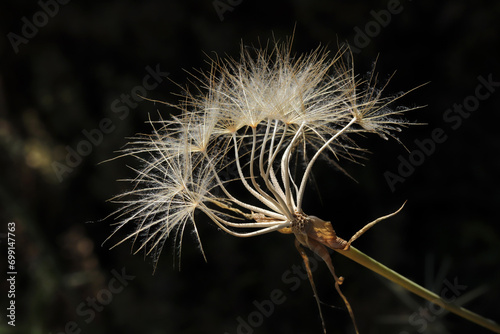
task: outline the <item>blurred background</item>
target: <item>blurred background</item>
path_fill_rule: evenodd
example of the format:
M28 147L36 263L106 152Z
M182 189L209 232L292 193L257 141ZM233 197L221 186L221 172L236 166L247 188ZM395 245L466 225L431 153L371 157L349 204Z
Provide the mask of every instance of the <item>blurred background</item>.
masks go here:
M293 51L299 54L323 45L335 53L339 44L349 43L353 49L355 72L366 78L374 63L382 85L396 71L384 92L394 95L428 82L396 103L407 107L426 106L405 116L423 125L410 127L398 136L402 144L369 135L358 143L371 151L362 164L341 163L357 183L325 165L317 170L321 183L309 202L307 212L331 221L339 236L347 239L367 222L393 211L408 199L407 207L397 216L380 224L356 242L356 247L395 270L438 293L455 298L477 313L500 322L499 176L500 36L500 3L491 1L358 1L298 0L286 2L226 0L204 1L5 1L0 4L0 70L0 217L2 310L7 308L7 223L15 222L16 252L16 325L13 329L2 312L0 332L30 333L322 333L321 322L310 285L299 267L302 261L293 244L293 237L277 233L249 239L238 239L225 234L210 224L197 224L208 262L204 261L192 233L185 233L180 271L175 249L166 248L153 276L152 260L130 253L130 243L108 250L113 242L100 246L112 230L112 220L104 218L117 208L106 200L128 188L128 184L116 180L133 176L134 160L121 159L108 162L133 134L150 132L147 118L167 117L172 110L161 104L135 100L137 94L175 104L181 86L189 85L189 72L207 68L207 54L238 57L240 44L255 45L273 38L283 40L295 30ZM333 260L338 275L346 277L342 289L352 305L361 333L488 333L481 328L402 291L357 264L334 253ZM354 333L351 321L326 267L318 262L314 273L328 333ZM430 144L434 129L442 128L439 143ZM426 154L414 140L428 143ZM413 160L414 168L401 165ZM462 114L454 111L465 103Z

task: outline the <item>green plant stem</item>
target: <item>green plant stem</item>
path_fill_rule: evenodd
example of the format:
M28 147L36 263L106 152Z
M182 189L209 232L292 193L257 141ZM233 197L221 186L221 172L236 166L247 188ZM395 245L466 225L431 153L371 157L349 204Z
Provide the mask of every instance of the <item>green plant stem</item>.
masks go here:
M394 271L355 248L351 246L349 250L334 249L339 253L375 272L395 283L403 287L417 295L459 316L486 328L496 333L500 333L500 326L496 323L464 308L448 302L436 294L428 290Z

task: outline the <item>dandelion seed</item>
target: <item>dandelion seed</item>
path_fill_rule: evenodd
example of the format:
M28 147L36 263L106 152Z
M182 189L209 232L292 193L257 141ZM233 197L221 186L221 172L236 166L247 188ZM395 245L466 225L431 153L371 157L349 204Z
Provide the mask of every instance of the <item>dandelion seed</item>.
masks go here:
M330 223L304 213L303 202L315 162L321 158L329 159L337 165L343 159L356 159L362 149L355 145L356 136L363 133L375 133L385 138L407 123L396 117L403 111L388 107L396 98L382 98L382 91L375 88L376 81L373 77L367 82L362 82L343 58L350 51L345 47L332 58L323 47L303 56L291 55L290 43L277 43L269 49L258 50L254 57L242 46L240 59L214 59L209 73L200 73L196 80L201 84L196 94L186 91L186 100L176 106L182 114L171 120L151 121L153 135L137 137L123 153L138 158L142 165L133 181L134 186L132 190L115 198L122 206L115 214L117 225L112 235L116 235L126 225L135 224L135 231L118 243L131 239L134 253L141 250L153 255L155 266L166 239L172 237L180 249L185 228L193 228L201 246L196 224L209 219L225 232L238 237L252 237L275 231L295 234L296 246L307 265L307 258L302 247L308 248L317 253L325 260L335 280L335 284L354 320L351 308L339 287L344 279L336 276L326 248L348 249L351 242L378 220L347 242L337 237ZM236 177L226 180L224 170L230 165L235 171ZM310 274L310 280L319 305L314 283ZM247 196L240 196L242 188Z

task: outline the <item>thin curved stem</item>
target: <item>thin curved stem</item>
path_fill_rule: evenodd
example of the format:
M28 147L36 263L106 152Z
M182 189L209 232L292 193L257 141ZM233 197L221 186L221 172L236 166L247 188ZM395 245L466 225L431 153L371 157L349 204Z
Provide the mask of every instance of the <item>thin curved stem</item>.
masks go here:
M209 163L208 164L210 169L213 173L219 187L230 200L242 207L248 209L252 211L261 213L274 218L282 220L286 218L285 216L275 212L256 206L243 202L234 197L226 188L223 183L218 174L213 164L209 158L206 152L202 152ZM217 202L216 204L220 206Z
M485 318L462 307L450 303L445 300L436 294L419 285L389 268L370 257L352 246L348 250L334 249L336 251L341 254L375 272L415 294L461 317L490 330L496 333L500 333L500 325L493 321Z
M291 150L294 145L296 141L299 137L306 123L302 123L285 151L282 157L281 166L282 181L284 185L286 199L287 207L296 209L294 203L292 205L292 196L290 186L290 179L291 177L289 171L289 165Z
M259 158L259 168L261 177L269 191L274 195L274 201L271 196L261 190L259 186L254 181L254 186L263 196L269 200L277 203L283 210L283 214L288 216L288 220L292 218L291 216L292 212L288 209L286 204L284 201L284 196L280 196L283 192L280 187L278 183L272 184L271 181L266 177L262 177L264 168L263 162L264 160L266 144L269 133L270 125L270 121L268 121L265 134L261 148L261 152ZM253 170L254 156L255 146L253 143L252 149L252 153L250 159L250 165L251 177L254 178ZM256 131L253 127L253 132L254 144L256 140ZM273 134L274 137L274 131Z
M254 171L254 164L256 148L257 137L256 128L252 126L252 146L250 158L249 162L250 172L250 177L252 184L261 196L269 201L274 203L276 200L276 204L284 205L283 201L278 198L274 199L268 194L262 190L259 184L257 183ZM264 152L265 144L266 139L267 141L267 137L269 130L269 123L268 125L262 146L262 150ZM274 193L273 189L268 186L269 190L270 190ZM263 160L259 157L259 161ZM261 158L263 154L261 151Z
M338 137L352 125L356 120L354 117L349 123L329 139L315 154L308 164L306 169L303 175L298 194L297 195L297 210L300 211L302 210L302 201L305 190L306 184L307 184L307 180L314 164L317 159L326 147L327 148L330 144L330 143Z
M274 200L269 200L263 197L254 189L250 186L246 180L246 177L244 176L240 162L240 158L238 150L238 143L235 135L233 132L233 136L235 155L235 159L236 165L240 180L247 190L257 199L272 210L278 212L282 212L279 209L280 205ZM290 219L292 214L288 213L287 217Z
M261 176L266 184L266 185L273 193L276 197L278 196L284 200L285 200L285 195L278 181L274 172L273 167L274 161L278 153L286 135L288 126L286 123L277 147L274 149L274 144L276 136L278 126L278 122L276 119L275 123L268 153L268 166L266 171L264 171L264 167L265 147L270 123L268 123L268 127L266 133L260 157L260 170Z
M226 227L226 225L231 226L229 225L233 224L221 218L216 215L210 210L206 208L201 208L202 211L218 226L224 231L229 234L238 237L251 237L264 234L285 228L290 226L290 222L287 221L280 223L277 222L274 226L267 227L256 231L243 233L235 232L230 229Z

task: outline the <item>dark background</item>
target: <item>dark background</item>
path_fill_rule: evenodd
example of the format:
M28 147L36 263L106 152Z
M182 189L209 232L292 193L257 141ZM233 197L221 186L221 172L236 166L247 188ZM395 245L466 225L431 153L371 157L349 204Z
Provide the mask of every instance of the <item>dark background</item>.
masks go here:
M220 18L212 1L73 1L64 5L15 53L7 34L21 35L25 16L30 23L42 7L34 1L3 1L0 9L1 55L0 94L0 234L7 233L7 222L16 222L17 308L16 329L21 333L237 333L238 317L246 318L257 309L253 301L268 300L274 288L283 291L283 300L253 333L322 333L321 324L309 282L303 279L295 292L282 276L302 263L290 236L276 233L249 239L234 238L201 221L197 224L209 263L205 263L191 234L185 235L180 272L171 248L165 250L154 276L150 258L130 254L130 243L110 250L101 244L111 231L110 220L101 221L117 207L106 200L128 188L126 183L115 181L134 175L126 166L135 162L125 159L99 164L113 156L136 132L148 132L147 115L169 117L170 108L144 100L122 120L111 109L112 102L141 84L148 66L170 73L168 77L146 97L175 103L179 87L188 83L187 69L207 69L206 53L237 57L241 41L250 45L275 37L283 40L295 30L294 52L307 52L321 44L335 52L338 44L346 42L359 47L358 32L375 23L373 11L387 10L389 1L292 1L288 2L236 1ZM363 166L345 162L341 165L360 182L354 182L332 169L319 169L321 198L311 197L307 212L331 221L339 235L347 239L371 219L391 212L408 199L407 207L398 216L380 224L356 242L356 247L397 271L440 294L448 280L464 286L459 295L468 299L467 307L499 322L500 262L498 214L499 191L499 86L455 131L442 119L446 110L474 95L480 76L500 81L499 61L500 3L492 1L402 1L398 12L353 55L357 74L365 77L378 55L377 67L382 83L397 70L385 93L398 93L429 82L398 102L408 107L427 106L407 114L408 119L427 124L408 128L398 136L411 153L418 148L413 140L429 139L434 128L442 128L447 138L392 192L384 176L385 171L397 172L400 155L407 160L410 153L399 143L369 136L358 143L371 151ZM333 260L338 274L345 276L343 291L352 304L361 333L487 333L483 329L451 314L444 315L424 301L402 291L357 264L334 253ZM320 264L314 273L329 333L353 333L352 323L325 267ZM103 118L109 118L115 127L60 183L53 168L53 162L65 163L66 145L74 149L85 137L82 131L96 129ZM92 319L76 312L88 299L105 295L115 270L135 277ZM0 332L9 330L2 310ZM7 251L2 238L2 260ZM2 309L6 298L2 289Z

